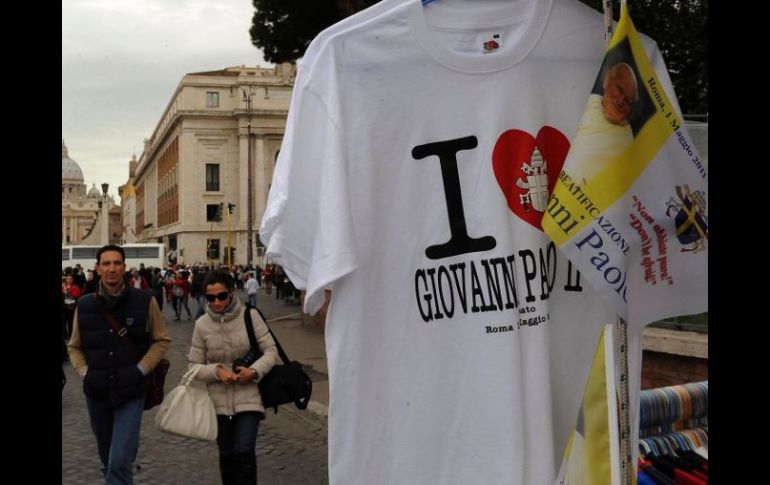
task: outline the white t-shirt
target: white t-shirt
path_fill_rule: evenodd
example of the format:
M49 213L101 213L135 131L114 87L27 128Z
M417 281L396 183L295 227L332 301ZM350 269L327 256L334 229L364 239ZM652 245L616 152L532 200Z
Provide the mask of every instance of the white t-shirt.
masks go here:
M325 328L330 382L329 431L330 484L545 484L553 482L569 432L574 426L601 326L615 317L585 284L518 201L517 180L528 181L523 167L537 147L545 159L549 181L558 176L566 151L564 141L574 133L604 53L602 15L573 0L513 2L434 2L425 8L416 0L403 3L327 38L292 105L293 124L283 140L292 146L286 170L276 172L263 227L269 227L267 257L283 266L297 287L307 289L306 311L318 311L326 286L334 290ZM639 389L640 329L630 329L630 389ZM638 404L632 391L632 416L636 419Z
M409 0L381 0L381 1L340 21L325 29L316 36L306 50L302 58L297 64L297 71L294 84L294 89L286 122L285 133L277 159L265 212L262 219L259 235L262 242L267 245L283 210L288 193L288 174L292 167L293 151L294 143L298 141L293 135L296 115L301 111L303 93L318 55L326 46L327 41L332 37L344 32L351 28L362 25L394 7L407 2Z

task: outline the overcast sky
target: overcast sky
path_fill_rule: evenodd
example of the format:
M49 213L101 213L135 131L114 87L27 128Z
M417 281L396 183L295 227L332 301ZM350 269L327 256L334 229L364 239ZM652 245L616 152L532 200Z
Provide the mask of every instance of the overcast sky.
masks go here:
M248 31L254 11L251 0L62 0L62 134L72 159L80 165L88 189L94 183L109 182L109 194L117 196L117 187L128 180L128 162L133 154L141 155L144 139L150 137L178 83L186 73L214 70L237 65L270 67L261 54L251 43Z

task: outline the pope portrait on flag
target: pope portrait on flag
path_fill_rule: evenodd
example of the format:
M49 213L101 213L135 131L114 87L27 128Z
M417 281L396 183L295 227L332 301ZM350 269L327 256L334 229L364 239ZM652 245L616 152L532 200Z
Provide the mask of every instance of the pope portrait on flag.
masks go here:
M623 162L623 153L631 146L635 136L654 111L651 100L641 84L641 79L630 51L628 40L613 47L607 53L585 107L584 114L577 128L569 154L572 163L565 166L567 173L582 186L586 184L609 165Z

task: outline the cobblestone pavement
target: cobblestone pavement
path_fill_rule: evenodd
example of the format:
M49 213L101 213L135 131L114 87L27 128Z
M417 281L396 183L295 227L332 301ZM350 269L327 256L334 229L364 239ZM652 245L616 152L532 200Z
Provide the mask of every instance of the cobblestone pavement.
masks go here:
M327 426L324 418L310 412L297 410L293 405L285 405L275 414L269 409L266 420L261 422L257 442L258 482L263 485L327 484ZM206 442L165 434L154 427L156 408L144 413L139 450L134 478L136 484L190 484L211 485L220 483L216 442ZM62 394L62 484L85 485L103 483L95 441L90 428L81 383L68 362L64 366L68 381ZM173 321L174 314L170 304L164 303L163 313L172 339L172 346L167 356L171 364L165 387L166 392L170 391L179 381L184 372L193 326L184 313L181 321ZM260 307L269 319L299 312L299 306L276 302L260 290ZM192 301L189 305L194 314L198 304ZM241 291L241 301L247 300Z

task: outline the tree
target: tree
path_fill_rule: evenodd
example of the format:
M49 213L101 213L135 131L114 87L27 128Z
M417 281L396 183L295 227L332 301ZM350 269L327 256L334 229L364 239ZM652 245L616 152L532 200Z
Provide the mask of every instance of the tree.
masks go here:
M683 114L708 114L708 46L707 37L708 15L708 0L632 0L628 5L637 30L656 40L666 62ZM250 31L252 43L263 51L265 60L272 63L292 62L301 57L314 37L325 28L352 14L377 2L377 0L252 0L256 10ZM579 0L597 10L602 11L602 0ZM612 13L617 21L620 9L619 1L615 0Z
M320 31L341 19L335 0L252 0L255 9L250 30L252 44L263 51L265 60L272 63L292 62L301 57L312 40Z
M272 63L293 62L304 55L305 50L316 35L325 28L377 2L379 0L252 0L256 11L253 16L250 31L252 44L263 51L265 60Z

